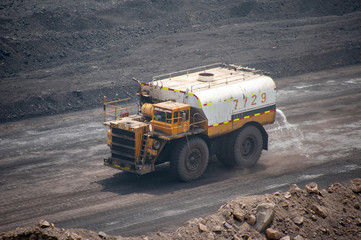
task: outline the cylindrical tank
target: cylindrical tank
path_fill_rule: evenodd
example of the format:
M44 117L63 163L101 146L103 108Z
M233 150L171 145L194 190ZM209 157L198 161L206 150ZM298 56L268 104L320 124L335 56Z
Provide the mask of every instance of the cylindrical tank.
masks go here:
M152 117L154 108L153 104L148 103L144 103L141 108L141 113L145 116Z

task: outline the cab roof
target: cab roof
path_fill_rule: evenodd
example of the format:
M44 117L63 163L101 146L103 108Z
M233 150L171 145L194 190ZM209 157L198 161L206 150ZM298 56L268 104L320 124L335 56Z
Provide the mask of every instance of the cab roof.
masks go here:
M179 109L183 109L189 107L189 105L187 104L176 102L170 101L166 101L168 102L163 102L155 104L154 103L154 107L158 107L161 108L174 110Z

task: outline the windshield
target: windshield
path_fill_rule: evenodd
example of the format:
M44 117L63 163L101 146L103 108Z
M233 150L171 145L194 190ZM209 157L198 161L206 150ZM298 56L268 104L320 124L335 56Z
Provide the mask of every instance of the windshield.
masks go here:
M155 108L154 113L154 120L163 122L167 123L171 123L172 117L172 112L169 110L162 109L158 108Z

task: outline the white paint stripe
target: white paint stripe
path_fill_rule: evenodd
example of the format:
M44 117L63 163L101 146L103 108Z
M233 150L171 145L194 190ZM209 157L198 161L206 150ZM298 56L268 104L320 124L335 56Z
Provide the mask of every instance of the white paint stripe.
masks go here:
M287 183L283 183L281 184L275 184L269 185L264 187L264 190L271 190L272 189L281 187L289 185Z
M326 174L315 174L313 175L302 175L297 178L297 181L308 180L314 179L324 175Z

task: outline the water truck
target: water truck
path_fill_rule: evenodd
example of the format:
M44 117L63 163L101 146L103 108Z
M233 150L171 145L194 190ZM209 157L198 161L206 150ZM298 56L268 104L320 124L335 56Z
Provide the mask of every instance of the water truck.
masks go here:
M183 181L190 181L200 178L206 170L210 156L215 155L221 162L230 167L240 166L248 168L254 166L259 160L262 150L268 150L268 135L263 125L274 123L276 114L276 87L272 78L255 69L229 64L222 64L218 63L170 73L154 77L147 83L138 82L139 86L137 102L130 98L109 102L104 98L104 124L109 126L107 142L110 148L110 156L103 161L106 166L141 175L155 171L157 165L169 162L172 173Z

